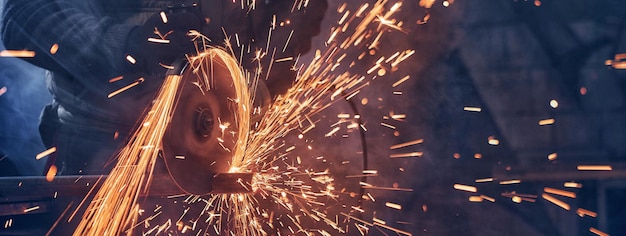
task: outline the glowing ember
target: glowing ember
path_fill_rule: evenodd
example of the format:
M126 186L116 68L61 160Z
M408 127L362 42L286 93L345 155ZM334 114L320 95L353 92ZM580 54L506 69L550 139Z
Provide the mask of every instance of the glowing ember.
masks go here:
M581 208L578 208L576 211L577 214L581 217L588 216L593 217L597 217L597 213L592 211Z
M477 188L473 186L458 184L454 184L454 189L470 192L477 192Z
M476 112L480 112L483 110L479 107L464 107L464 111Z
M396 209L397 210L401 210L402 208L402 206L398 204L389 202L386 202L385 205L390 208Z
M553 160L557 159L558 155L557 153L552 153L548 155L548 160L552 161Z
M565 182L564 185L564 187L573 188L582 188L582 184L574 182Z
M600 230L593 227L590 227L589 231L599 236L609 236L609 234L605 233Z
M550 104L551 107L555 109L558 108L559 104L558 101L553 99L554 100L551 100L549 104Z
M113 83L121 80L125 77L121 76L116 77L109 80L110 83Z
M170 40L166 39L149 38L148 38L147 41L155 43L165 44L169 44L170 42Z
M159 14L163 23L166 24L168 23L168 19L166 13L162 11L159 13Z
M576 194L572 192L551 188L546 187L544 190L546 193L550 193L553 194L567 197L572 198L576 198Z
M127 90L144 82L144 79L142 78L140 78L138 79L132 83L119 89L115 91L110 93L110 94L106 97L111 98Z
M13 219L9 219L5 221L5 223L4 228L8 228L12 227L13 221Z
M36 159L39 160L57 151L56 147L52 147L36 155Z
M480 195L480 197L486 200L491 202L495 202L495 199L491 197L484 195Z
M50 49L50 54L52 54L52 55L56 54L59 48L59 45L57 44L53 44Z
M33 206L35 207L31 207L23 210L24 213L26 213L40 209L40 206Z
M491 146L492 145L496 146L500 144L500 142L497 138L496 140L493 136L489 136L491 137L488 137L488 142Z
M551 125L555 123L555 119L552 118L548 119L541 120L537 123L541 126L548 125Z
M544 194L541 195L543 199L544 199L564 209L569 211L570 209L570 205L550 195L544 193Z
M577 170L582 171L611 171L612 169L613 168L609 165L578 165L577 168Z
M57 173L57 169L56 165L51 165L46 174L46 181L51 182L53 181Z
M483 179L476 179L475 182L477 183L490 182L494 181L494 178L485 178Z
M30 58L35 57L35 53L34 51L22 50L4 50L0 51L0 57L11 57L26 58Z
M389 148L390 149L392 150L397 149L414 145L423 143L424 140L422 139L419 139L415 140L399 144L394 145Z
M127 55L126 58L126 60L132 64L136 64L136 62L137 62L135 58L130 55Z
M393 158L397 158L414 157L421 157L423 154L423 152L412 152L410 153L404 153L396 154L392 154L388 157Z
M470 202L482 202L484 199L480 196L470 196L469 199Z
M517 184L521 183L521 180L508 180L506 181L500 181L501 186L502 185Z

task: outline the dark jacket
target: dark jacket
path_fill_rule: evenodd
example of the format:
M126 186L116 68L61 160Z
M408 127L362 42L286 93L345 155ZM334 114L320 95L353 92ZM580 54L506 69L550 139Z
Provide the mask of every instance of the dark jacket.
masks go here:
M57 146L58 165L63 165L64 174L77 174L82 170L88 172L101 172L103 163L107 161L133 127L143 110L149 103L161 82L162 76L144 74L136 70L125 58L130 52L129 35L149 17L160 11L173 1L85 0L7 0L3 13L2 38L7 49L19 50L24 49L34 51L36 56L24 60L50 71L47 84L55 100L43 111L40 130L45 146ZM144 77L147 82L109 99L108 94L129 84L140 77ZM120 76L125 76L122 80L112 83L108 80ZM51 51L52 45L58 45L58 49L53 55ZM101 159L94 165L89 163L95 159ZM86 171L93 167L95 171Z

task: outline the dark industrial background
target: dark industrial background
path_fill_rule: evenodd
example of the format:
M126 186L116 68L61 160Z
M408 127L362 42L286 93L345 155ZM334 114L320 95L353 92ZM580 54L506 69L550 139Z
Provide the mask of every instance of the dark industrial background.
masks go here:
M365 89L355 99L367 98L370 102L358 106L369 129L367 133L370 167L379 169L380 177L371 181L384 185L394 184L415 190L409 193L375 192L381 201L400 203L404 207L400 212L377 204L367 205L379 217L393 226L420 235L594 235L588 228L594 227L612 235L626 235L626 72L605 65L605 61L620 53L626 53L626 1L612 0L558 0L544 1L500 0L459 0L446 2L437 0L431 8L421 7L418 0L404 1L399 18L406 19L407 34L387 34L388 45L382 45L380 51L390 48L415 49L416 53L395 75L401 77L408 74L412 79L397 88L391 88L392 79L376 83ZM44 149L37 132L38 115L43 106L51 99L45 88L44 72L14 58L0 58L0 88L6 87L6 92L0 96L0 176L40 175L44 162L33 157ZM389 145L414 140L423 137L424 143L413 149L424 152L424 156L388 161ZM569 212L540 198L545 186L577 192L576 199L559 198L573 206ZM468 202L469 193L452 189L455 183L474 185L484 194L496 198L495 202ZM575 169L580 164L613 165L613 171L587 175ZM519 184L501 185L497 181L485 183L474 183L476 179L494 177L504 180L514 176L532 176ZM377 126L390 111L407 114L405 121L387 121L397 127L396 131ZM516 203L500 194L513 191L522 194L538 195L535 202ZM331 25L338 20L336 9L342 2L331 1L324 25ZM599 213L597 217L579 217L575 211L579 207ZM581 189L565 189L562 184L567 181L582 183ZM329 29L316 39L318 47L322 47ZM538 121L554 118L555 124L540 126ZM464 111L464 107L481 107L481 112ZM417 24L426 14L430 16L426 24ZM546 156L556 152L559 156L551 162ZM489 137L500 141L498 145L488 144ZM549 106L552 99L558 101L558 107ZM364 1L348 0L351 5ZM402 91L402 95L394 95L392 91ZM372 229L371 235L383 234Z

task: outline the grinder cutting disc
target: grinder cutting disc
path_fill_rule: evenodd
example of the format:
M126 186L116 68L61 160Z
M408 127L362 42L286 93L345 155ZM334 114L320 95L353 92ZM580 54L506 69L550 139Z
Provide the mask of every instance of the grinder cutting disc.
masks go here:
M248 131L248 127L240 129L241 119L246 119L250 114L237 114L243 109L238 109L238 90L246 88L245 81L241 81L239 67L228 67L226 63L235 63L234 59L220 49L211 48L179 66L176 72L182 76L181 84L177 93L177 100L173 114L162 141L163 156L168 170L172 178L179 188L188 193L200 195L211 193L215 179L223 179L221 175L226 175L229 170L239 133Z

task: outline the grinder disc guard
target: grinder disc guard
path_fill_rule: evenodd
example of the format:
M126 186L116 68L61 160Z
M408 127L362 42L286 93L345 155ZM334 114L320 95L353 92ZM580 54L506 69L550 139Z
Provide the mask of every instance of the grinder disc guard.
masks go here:
M222 50L211 48L181 65L176 72L182 76L182 81L177 93L175 108L169 124L162 140L162 146L163 156L169 173L176 185L184 191L191 194L203 195L212 192L215 179L223 179L223 175L227 175L234 155L240 131L248 133L248 127L240 130L241 119L248 119L249 114L236 114L241 112L237 90L247 88L245 81L232 75L240 75L239 67L229 69L226 63L233 58L225 58L223 53L219 56L209 50Z

